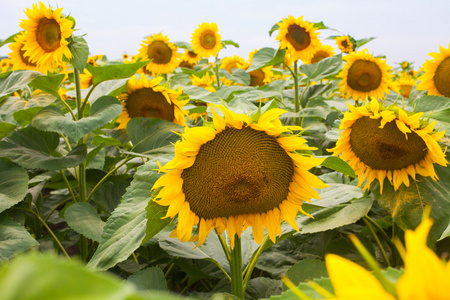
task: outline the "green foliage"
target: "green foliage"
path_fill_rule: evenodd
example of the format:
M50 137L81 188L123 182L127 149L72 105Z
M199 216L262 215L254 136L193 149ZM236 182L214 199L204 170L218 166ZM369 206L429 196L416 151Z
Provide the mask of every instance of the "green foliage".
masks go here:
M0 263L7 261L18 254L28 250L33 247L37 245L38 243L20 224L14 221L3 212L0 216ZM0 276L1 278L1 271Z
M118 79L123 79L128 78L132 76L141 68L148 64L151 61L146 61L142 62L138 62L130 64L121 64L98 66L95 67L88 64L86 65L86 69L92 74L93 78L93 85L96 86L100 83L106 81Z
M10 73L5 77L0 78L0 97L11 94L14 92L24 88L37 77L42 76L42 73L35 71L24 71L14 71Z
M28 175L26 171L21 167L14 163L5 159L0 158L0 213L18 203L24 198L28 191Z
M82 202L84 203L78 202L80 203L75 203L68 207L65 211L64 217L70 227L77 232L84 235L88 238L93 240L99 242L101 237L102 231L105 224L98 215L94 207L88 203Z
M59 75L40 76L33 79L28 85L37 89L40 89L58 98L60 98L60 96L58 92L58 90L62 81L64 77L64 74L57 74Z
M72 36L72 40L69 44L68 46L70 51L72 55L72 57L70 60L71 65L75 68L81 73L82 73L86 65L88 59L89 53L89 48L84 38L80 36Z
M260 69L266 67L284 63L285 51L284 49L280 49L276 50L275 49L266 47L259 50L258 51L253 57L251 66L247 69L247 72Z

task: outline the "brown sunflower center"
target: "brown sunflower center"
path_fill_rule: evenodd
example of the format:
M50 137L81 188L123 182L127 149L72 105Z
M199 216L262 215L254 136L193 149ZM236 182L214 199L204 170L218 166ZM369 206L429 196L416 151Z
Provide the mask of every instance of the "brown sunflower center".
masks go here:
M53 19L42 18L39 22L36 32L36 39L38 43L45 52L52 52L60 47L61 35L61 31L59 23Z
M311 60L311 62L312 64L320 61L330 56L328 52L319 50L319 51L316 52Z
M216 45L217 42L216 39L215 33L212 31L206 31L201 34L200 41L201 46L205 49L209 49L207 50L213 49Z
M231 74L233 69L236 68L238 68L238 61L232 61L230 62L224 66L222 67L225 69Z
M188 56L192 58L197 58L198 55L196 53L192 51L188 51Z
M31 61L30 61L28 57L24 55L26 51L25 50L21 50L23 49L23 45L22 45L19 51L19 54L22 61L26 66L36 67L37 65L37 64Z
M341 45L344 49L345 48L349 47L348 41L347 40L343 40L341 43Z
M258 70L256 70L249 72L250 78L250 86L260 86L264 85L264 80L265 76L264 72L260 69Z
M153 91L153 88L141 88L131 93L126 101L126 109L130 117L130 118L143 117L147 117L158 118L173 122L174 118L174 107L173 103L170 105L162 93Z
M300 51L306 48L310 45L311 41L310 33L306 31L306 29L296 24L295 24L288 26L288 32L285 37L294 48L296 51Z
M366 165L373 169L390 170L399 170L408 166L419 162L424 158L427 153L427 146L421 137L414 132L407 133L408 139L405 138L405 134L399 130L394 121L385 124L384 128L379 128L382 119L372 119L369 117L362 117L353 124L350 136L350 142L352 150L357 157Z
M354 90L364 92L368 92L376 89L380 86L382 78L382 73L380 68L376 62L363 60L356 60L351 66L348 71L347 82L350 87Z
M241 129L227 128L216 135L214 139L201 146L194 163L190 168L183 170L181 177L183 181L183 191L192 211L200 217L207 219L248 214L262 213L271 210L285 200L289 191L289 186L294 174L294 168L293 161L277 141L275 137L269 136L265 132L255 130L249 127Z
M154 60L152 60L152 62L158 64L165 64L169 63L172 57L172 51L168 44L167 44L163 41L162 41L156 40L158 41L153 41L148 47L147 53L149 58Z
M440 63L436 70L436 72L434 78L434 83L436 88L439 92L441 94L445 96L446 97L450 97L450 57L447 57Z

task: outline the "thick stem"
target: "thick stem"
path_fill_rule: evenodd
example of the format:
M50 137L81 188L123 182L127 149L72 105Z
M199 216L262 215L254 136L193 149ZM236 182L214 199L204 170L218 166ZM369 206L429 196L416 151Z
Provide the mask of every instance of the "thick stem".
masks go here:
M235 234L234 238L235 240L234 247L231 251L231 262L230 260L231 277L232 293L240 299L244 299L245 291L243 286L242 265L242 260L241 241L239 237Z

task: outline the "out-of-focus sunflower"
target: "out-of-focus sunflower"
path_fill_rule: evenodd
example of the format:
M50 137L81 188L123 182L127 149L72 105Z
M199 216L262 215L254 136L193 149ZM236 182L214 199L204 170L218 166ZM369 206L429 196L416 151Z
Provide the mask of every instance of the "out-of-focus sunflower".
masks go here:
M29 57L24 56L26 50L23 50L24 44L24 37L22 32L14 38L15 42L11 43L8 47L13 51L9 55L10 59L12 63L12 70L29 70L38 71L47 74L49 65L42 65L38 66L35 62L30 61Z
M333 47L329 45L321 45L317 47L315 52L314 53L313 57L310 57L312 58L303 62L306 64L313 64L322 60L329 57L333 56L335 53Z
M380 190L382 194L384 181L386 177L396 191L403 184L409 186L410 182L409 175L415 180L415 175L429 176L434 180L438 180L433 164L436 163L444 166L448 165L443 151L437 142L443 137L445 132L434 132L435 121L429 124L423 123L420 119L423 113L409 113L396 106L385 108L374 97L370 103L360 107L348 106L350 111L346 112L340 126L341 135L334 148L328 150L336 156L340 156L350 164L358 177L360 187L366 179L367 182L363 189L368 189L373 181L377 179L380 185Z
M335 38L335 41L339 49L344 53L352 53L354 50L354 46L352 42L351 41L349 36L340 36Z
M394 82L396 90L394 90L403 96L403 97L408 98L409 98L412 87L415 85L416 81L412 77L407 74L409 73L402 73L402 75Z
M280 222L284 219L295 229L299 230L294 218L299 210L303 212L301 203L320 196L313 188L322 188L328 186L307 170L318 165L324 160L297 153L294 151L315 149L306 145L306 140L296 135L284 134L301 128L297 126L282 126L278 116L286 111L279 109L272 109L261 115L255 114L252 118L246 115L239 115L222 106L214 105L224 113L224 118L220 116L212 109L214 128L207 126L190 128L186 128L181 140L175 144L175 158L159 169L166 173L154 184L153 189L162 188L156 197L156 202L164 206L169 206L166 216L172 218L178 215L178 225L171 235L185 241L198 239L198 245L202 244L211 230L215 228L220 235L227 229L233 249L235 233L239 237L245 228L252 227L254 239L258 244L263 241L265 227L271 240L275 241L276 236L281 234ZM192 237L194 225L198 225L198 236Z
M256 70L254 70L249 72L250 78L250 86L261 86L265 84L267 84L271 82L274 75L272 70L272 66L267 67ZM249 65L253 64L252 63L253 57L258 51L258 49L255 50L249 53Z
M6 72L11 68L13 67L13 63L12 63L10 58L5 58L1 60L0 61L0 71L2 72Z
M169 38L161 33L162 34L156 34L147 38L147 40L143 40L138 56L144 61L147 60L152 60L145 67L147 71L156 74L165 74L170 73L177 67L178 67L181 56L177 51L178 47L174 44L169 42Z
M232 55L234 56L229 56L222 59L221 62L220 68L226 69L230 74L232 73L232 69L235 68L246 69L248 66L248 64L245 59L237 55Z
M361 99L364 100L369 97L377 97L380 99L385 99L385 93L389 93L389 86L391 83L392 74L390 72L390 67L381 58L376 58L369 54L367 48L362 51L354 52L343 58L346 62L344 65L344 69L339 73L338 77L342 78L339 84L341 93L348 99L351 97L356 101Z
M210 76L209 73L207 73L202 77L201 78L194 75L191 76L192 85L193 85L204 88L209 91L211 92L215 92L216 90L213 86L214 81L215 83L215 76Z
M440 46L440 52L428 54L434 58L432 60L428 60L423 64L424 74L418 78L420 82L417 87L418 90L427 90L429 95L437 95L444 96L450 98L450 43L449 48L445 48L442 46Z
M314 24L307 21L303 21L303 16L296 19L292 15L285 19L283 17L282 22L277 23L279 26L279 32L276 40L280 40L280 48L287 48L293 60L302 60L303 62L309 60L313 57L316 47L320 45L320 42L318 38L318 33L314 27Z
M194 52L194 51L187 49L186 50L182 55L182 60L183 60L189 63L195 65L200 59L201 61L201 56Z
M80 85L81 89L85 89L90 87L93 83L93 78L91 73L86 69L84 69L84 72L80 74Z
M185 117L187 113L182 107L190 100L181 101L177 98L182 94L181 90L177 91L167 88L159 84L163 77L158 77L148 80L145 75L141 74L139 80L134 76L130 78L127 84L127 92L120 95L120 99L123 100L123 110L117 121L119 124L118 129L126 129L127 124L130 119L138 117L150 117L163 119L184 126L186 123Z
M217 56L218 52L222 49L221 37L218 32L218 27L216 23L209 23L203 22L194 32L191 39L191 43L193 51L199 55L200 57L207 58L211 56Z
M39 2L39 8L37 4L33 4L32 9L27 8L25 12L28 18L21 21L20 27L24 29L24 44L21 50L25 51L23 56L28 57L29 61L45 69L52 69L54 65L63 61L63 57L72 58L72 55L68 47L69 42L68 40L71 36L73 32L73 21L61 16L63 7L52 11L52 7L47 8L42 2Z

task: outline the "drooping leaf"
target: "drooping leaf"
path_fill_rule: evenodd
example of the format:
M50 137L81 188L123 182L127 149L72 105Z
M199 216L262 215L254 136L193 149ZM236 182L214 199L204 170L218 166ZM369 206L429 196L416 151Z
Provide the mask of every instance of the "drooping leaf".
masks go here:
M278 24L279 22L283 22L281 20L280 21L274 24L271 28L268 33L269 33L269 36L271 36L273 32L277 31L278 29L279 31L280 26Z
M86 69L92 74L93 78L93 85L95 86L100 83L106 81L110 80L123 79L128 78L136 74L138 70L148 64L151 61L143 61L134 63L126 64L119 64L99 66L86 65Z
M285 49L279 49L277 50L273 48L266 47L261 49L253 56L253 57L251 66L247 69L247 72L260 69L266 67L275 65L280 64L284 62L285 53Z
M87 63L87 62L89 55L89 48L87 43L83 37L79 36L72 36L72 41L73 42L69 43L68 47L72 55L70 62L74 68L75 68L81 73L82 73Z
M231 45L237 48L239 48L239 44L238 44L235 42L231 40L223 40L221 41L225 49L227 47L225 46Z
M37 77L42 76L42 73L35 71L31 71L21 70L19 71L15 71L11 72L7 77L0 78L0 97L10 94L18 90L24 89L31 81Z
M24 198L28 191L28 174L23 168L12 162L2 158L0 158L0 213L18 203Z
M14 221L10 218L4 213L0 215L0 263L7 261L18 254L28 250L32 247L38 245L38 243L27 231L24 227ZM5 297L3 293L2 298Z
M46 92L60 99L60 94L59 96L58 90L62 81L63 80L65 75L63 74L58 74L56 75L40 76L33 79L28 85Z
M332 75L337 74L343 65L342 56L341 54L326 58L316 63L312 64L304 64L300 66L300 71L306 75L310 81L319 81Z
M93 240L99 242L103 228L105 224L98 215L95 208L91 204L84 202L80 202L70 205L65 211L64 216L67 223L72 229L88 238Z

